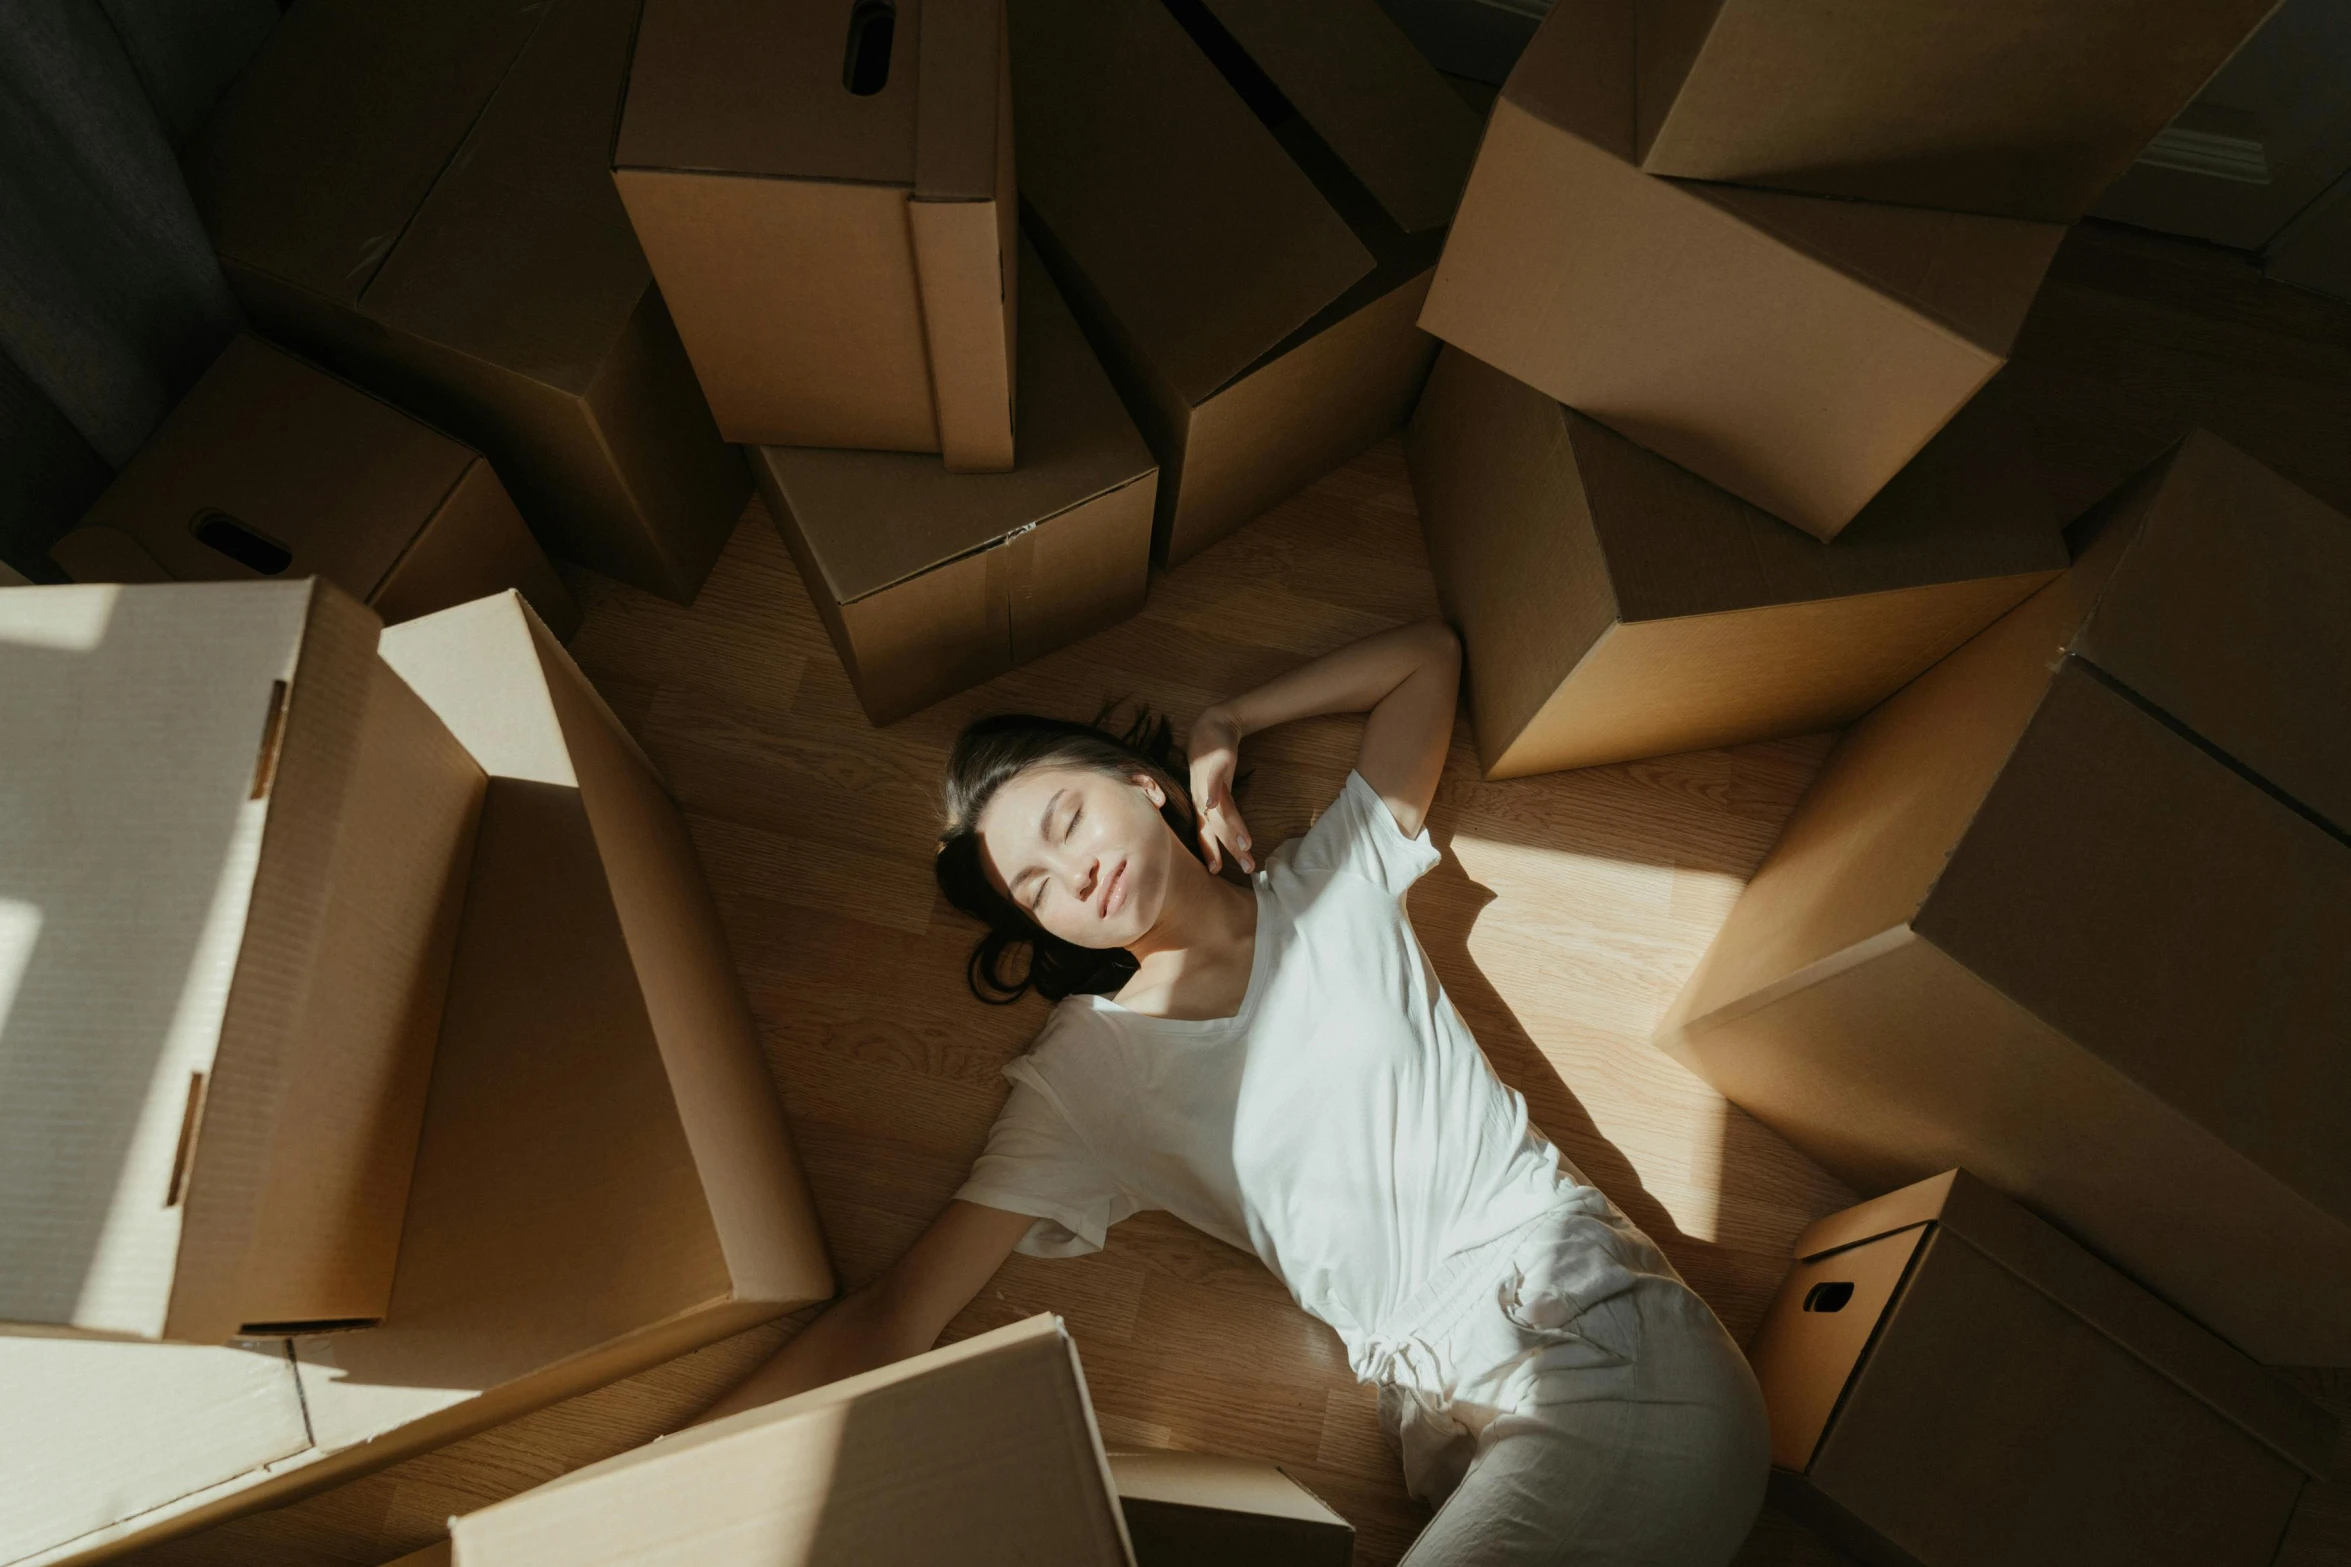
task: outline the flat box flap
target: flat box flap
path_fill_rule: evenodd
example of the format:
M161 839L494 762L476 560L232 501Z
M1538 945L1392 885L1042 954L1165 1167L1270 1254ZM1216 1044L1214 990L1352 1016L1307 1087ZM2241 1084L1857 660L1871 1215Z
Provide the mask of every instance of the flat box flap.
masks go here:
M2209 432L2199 430L2106 505L2105 527L2081 568L2103 581L2073 650L2345 834L2351 832L2351 620L2342 610L2351 581L2351 520Z
M1155 463L1045 268L1024 244L1021 260L1019 467L1002 474L952 474L932 455L772 447L755 448L754 455L786 498L793 516L777 521L797 527L837 603L850 603L1026 529L1154 472Z
M1374 269L1374 257L1159 0L1012 0L1012 41L1021 196L1148 362L1188 404L1202 402Z
M1449 224L1476 153L1480 120L1374 0L1206 0L1207 6L1403 231L1411 234Z
M1156 1450L1110 1453L1108 1466L1121 1502L1144 1501L1229 1512L1326 1526L1353 1532L1344 1518L1273 1463L1188 1451Z
M862 1567L929 1567L942 1562L1029 1567L1125 1567L1131 1560L1074 1346L1057 1318L1044 1316L669 1437L454 1521L452 1535L457 1567L593 1567L663 1557L725 1567L856 1562Z
M171 580L206 580L322 576L369 600L479 458L475 452L372 396L246 333L232 342L85 516L84 523L129 535Z

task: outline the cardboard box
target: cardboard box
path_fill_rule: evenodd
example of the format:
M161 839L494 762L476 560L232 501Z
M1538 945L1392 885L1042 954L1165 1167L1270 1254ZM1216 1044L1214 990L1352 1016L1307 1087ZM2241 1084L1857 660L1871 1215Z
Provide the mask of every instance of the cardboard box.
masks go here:
M870 718L881 725L1125 618L1141 608L1147 588L1156 474L1154 462L1048 274L1033 263L1024 269L1028 297L1021 322L1022 462L1002 475L952 474L934 456L766 447L752 453L757 482Z
M379 621L340 591L316 581L0 589L0 772L9 806L0 816L0 1330L218 1344L252 1323L348 1324L384 1315L484 779L480 767L375 651Z
M611 181L609 162L637 0L427 0L391 7L360 0L309 0L282 21L185 154L190 185L233 292L266 334L458 436L487 455L541 540L556 554L681 602L692 597L738 519L749 488L740 459L723 445Z
M1496 102L1420 322L1427 330L1823 540L1833 538L2002 364L2063 232L2060 226L1659 179L1633 162L1634 0L1559 0Z
M2087 561L1999 621L1848 731L1664 1022L1660 1042L1732 1099L1854 1186L1884 1188L1960 1163L2034 1208L2241 1349L2270 1364L2342 1364L2351 1359L2351 1173L2340 1153L2350 1115L2351 847L2270 794L2087 660L2070 654L2100 582Z
M1852 721L2065 569L2067 554L2023 427L1996 392L1972 402L1831 546L1821 543L1456 348L1442 351L1408 433L1406 451L1440 601L1466 643L1473 727L1487 777L1510 777L1817 731Z
M369 394L247 334L238 336L161 425L73 531L51 547L51 558L77 582L133 582L321 576L366 603L391 624L511 588L520 589L559 636L577 628L578 606L528 531L486 458Z
M733 442L941 453L949 471L1004 471L1014 464L1016 198L1010 80L1002 0L940 0L895 6L749 0L649 0L639 27L613 162L614 178L723 434Z
M2080 218L2275 7L2276 0L2076 0L2057 8L2022 0L1904 9L1783 4L1773 0L1639 0L1639 135L1642 164L1653 172L2064 223Z
M200 1363L85 1359L65 1398L18 1417L91 1460L100 1478L156 1466L174 1485L85 1488L86 1506L32 1511L22 1527L34 1563L87 1563L310 1493L597 1387L831 1294L834 1283L760 1044L681 819L650 767L559 646L509 594L387 630L384 652L490 771L389 1311L380 1327L269 1344L298 1378L307 1428L294 1450L255 1462L258 1442L177 1446L146 1412L200 1402ZM0 1338L0 1385L56 1351L55 1341ZM25 1495L14 1474L0 1471L0 1494Z
M1476 117L1370 0L1016 0L1011 19L1022 186L1030 233L1160 460L1155 553L1167 565L1186 559L1401 423L1421 385L1434 347L1413 326L1476 139Z
M1110 1454L1108 1463L1138 1567L1346 1567L1352 1559L1354 1530L1345 1519L1273 1463L1177 1450Z
M1131 1559L1075 1347L1057 1317L1041 1316L660 1440L452 1521L456 1567L586 1567L660 1559L743 1567L928 1567L947 1562L983 1567L1124 1567Z
M1797 1242L1797 1260L1757 1335L1750 1356L1770 1410L1775 1500L1863 1560L1891 1567L2078 1567L2091 1563L2258 1567L2271 1561L2306 1482L2330 1473L2337 1430L2334 1418L1979 1181L1955 1170L1816 1222Z

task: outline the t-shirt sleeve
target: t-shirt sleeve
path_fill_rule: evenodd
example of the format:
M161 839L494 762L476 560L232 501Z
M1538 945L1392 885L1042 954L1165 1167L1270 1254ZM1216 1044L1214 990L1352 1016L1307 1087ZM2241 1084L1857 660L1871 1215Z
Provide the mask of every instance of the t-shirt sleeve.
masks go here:
M1140 1203L1123 1191L1074 1128L1055 1094L1025 1057L1004 1068L1014 1086L967 1181L955 1194L958 1199L1036 1218L1015 1249L1038 1257L1071 1257L1101 1249L1108 1228L1138 1210Z
M1300 841L1294 863L1302 870L1353 873L1400 897L1442 859L1425 826L1417 836L1406 837L1385 801L1359 772L1351 771L1338 797Z

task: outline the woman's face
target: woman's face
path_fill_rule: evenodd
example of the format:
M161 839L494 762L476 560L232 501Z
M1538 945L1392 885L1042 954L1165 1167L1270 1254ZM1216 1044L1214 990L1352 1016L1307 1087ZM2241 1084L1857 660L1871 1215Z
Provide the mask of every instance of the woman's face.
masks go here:
M998 788L976 823L982 861L991 882L1049 933L1081 947L1103 949L1129 946L1157 923L1167 896L1176 840L1158 810L1166 798L1162 786L1146 775L1119 777L1084 768L1035 766Z

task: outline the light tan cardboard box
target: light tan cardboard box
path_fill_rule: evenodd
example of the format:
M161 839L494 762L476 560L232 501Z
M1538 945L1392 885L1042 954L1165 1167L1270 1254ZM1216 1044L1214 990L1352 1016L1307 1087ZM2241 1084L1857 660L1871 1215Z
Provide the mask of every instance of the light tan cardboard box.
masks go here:
M314 580L0 589L0 1018L0 1330L217 1344L253 1324L346 1324L384 1316L485 779L440 720L376 654L377 616L332 586Z
M1855 1186L1884 1188L1959 1163L2036 1209L2241 1349L2272 1365L2351 1362L2351 1170L2341 1153L2351 1116L2351 846L2267 792L2087 659L2071 654L2101 582L2092 559L2029 599L1848 731L1664 1022L1660 1042L1722 1091Z
M426 0L390 7L359 0L308 0L280 24L184 155L190 186L233 291L261 331L465 440L487 455L538 537L556 554L675 600L691 599L738 519L749 488L739 457L722 442L610 178L610 154L637 0Z
M925 1567L950 1562L976 1567L1125 1567L1132 1559L1075 1347L1057 1317L1041 1316L660 1440L452 1521L455 1567L591 1567L664 1559L726 1567Z
M850 5L821 0L649 0L638 32L613 162L614 178L723 434L733 442L941 453L949 471L1003 471L1014 464L1016 186L1003 0L930 0Z
M43 1497L48 1505L12 1512L25 1561L86 1563L333 1485L635 1372L832 1293L833 1279L757 1036L680 816L632 741L521 600L508 594L389 629L383 650L490 772L389 1310L380 1327L260 1345L301 1387L293 1424L280 1417L274 1380L222 1360L237 1350L172 1348L177 1359L147 1363L85 1357L63 1372L35 1372L78 1343L0 1338L0 1384L57 1388L34 1420L56 1450L90 1454L91 1482L53 1499L0 1469L0 1494ZM215 1416L238 1440L184 1440ZM114 1479L152 1473L141 1489Z
M1406 450L1440 601L1466 643L1473 726L1487 777L1509 777L1816 731L1849 723L2066 568L2067 553L2022 426L1995 391L1970 403L1832 545L1812 539L1536 390L1449 346L1441 353L1407 435Z
M486 458L381 400L246 333L237 337L164 421L74 530L50 548L51 558L77 582L132 582L322 576L369 605L390 624L512 588L521 590L557 635L567 637L579 624L576 603L530 534Z
M1346 1567L1352 1559L1354 1531L1344 1518L1278 1467L1268 1462L1181 1451L1158 1450L1109 1454L1109 1468L1138 1567Z
M2277 0L2076 0L2054 7L2018 0L1926 7L1792 5L1776 0L1639 0L1639 147L1643 166L1658 173L2066 223L2081 217L2273 9Z
M2060 226L1660 179L1632 161L1635 0L1558 0L1497 101L1420 320L1425 329L1820 538L1834 538L2001 365L2063 232Z
M1476 139L1476 118L1372 0L1206 0L1174 10L1160 0L1013 0L1011 15L1022 190L1033 238L1161 462L1155 553L1166 564L1180 563L1402 422L1424 378L1434 346L1413 326Z
M1799 1238L1793 1266L1750 1350L1770 1414L1775 1499L1863 1560L1892 1567L2082 1567L2087 1564L2255 1567L2271 1561L2306 1482L2332 1472L2335 1419L1982 1182L1955 1170L1818 1221Z
M768 447L753 452L754 476L871 720L883 724L1116 622L1141 609L1147 589L1156 465L1052 281L1041 265L1023 268L1021 463L1006 475L953 474L935 456Z

